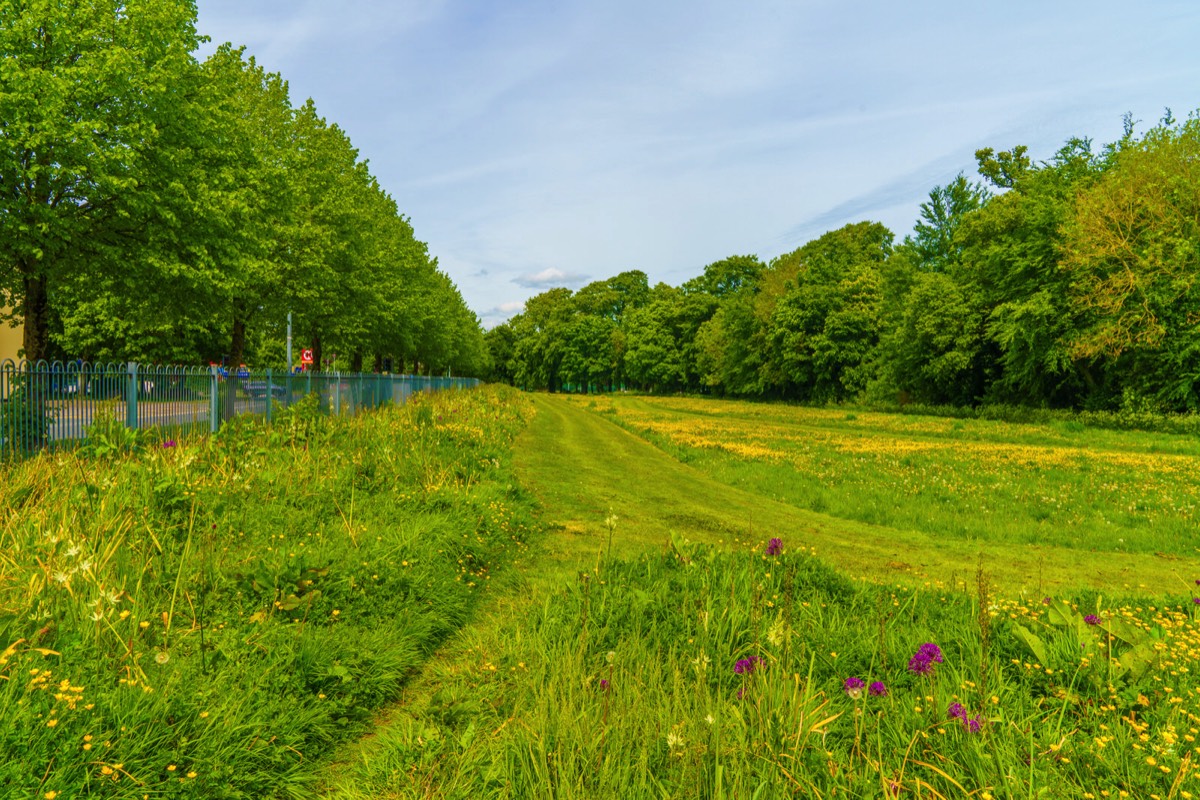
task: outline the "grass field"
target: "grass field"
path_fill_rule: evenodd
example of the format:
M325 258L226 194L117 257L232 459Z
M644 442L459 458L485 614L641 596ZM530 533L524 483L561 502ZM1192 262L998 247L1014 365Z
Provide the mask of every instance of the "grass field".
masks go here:
M894 480L857 478L857 491L895 500L897 518L915 521L911 529L883 527L804 508L805 495L790 493L796 463L775 454L805 447L799 419L814 413L832 430L860 422L798 409L676 400L536 397L537 416L520 442L517 474L539 496L550 531L505 578L481 619L465 629L431 662L372 737L343 752L328 777L325 797L355 800L371 797L728 797L1104 797L1191 798L1200 786L1192 767L1200 698L1191 664L1200 650L1192 593L1200 571L1182 543L1156 557L1139 541L1123 552L1028 542L1000 513L974 537L941 535L921 511L927 498L898 491ZM868 417L875 430L854 437L885 452L893 440L964 440L1023 450L1032 462L1044 447L1088 451L1086 431L1032 429L928 419ZM1097 452L1190 457L1191 441L1101 432ZM755 415L773 415L774 436L769 438ZM888 566L885 552L924 568ZM1068 486L1077 478L1061 463L1056 474ZM957 513L979 517L971 501L963 500ZM657 446L610 423L616 419ZM1041 561L1043 588L1032 574ZM1181 476L1179 497L1192 491ZM776 536L783 551L767 553Z
M567 398L488 390L427 400L353 421L329 422L302 410L265 429L249 424L174 447L132 440L133 452L59 454L9 468L0 486L0 647L0 797L624 798L863 797L896 798L1192 798L1200 789L1192 764L1200 731L1199 626L1200 564L1188 540L1198 445L1189 437L1090 430L1077 425L1033 426L664 398Z
M126 431L118 424L93 432L91 452L59 452L2 468L0 493L0 798L229 798L310 797L314 771L331 745L362 733L375 708L390 700L440 643L469 618L494 568L511 562L529 530L529 506L511 476L512 438L524 425L527 402L514 392L489 391L419 397L404 408L334 422L318 414L314 398L282 412L271 429L244 419L215 437L174 442Z

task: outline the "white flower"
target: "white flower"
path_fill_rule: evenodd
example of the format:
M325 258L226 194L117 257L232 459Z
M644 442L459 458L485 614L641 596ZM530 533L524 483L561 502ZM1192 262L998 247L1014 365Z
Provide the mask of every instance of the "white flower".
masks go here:
M106 599L112 604L115 605L119 603L124 592L120 590L111 590L105 594Z
M157 664L161 665L165 665L170 659L169 653L165 651L159 651L155 656L155 660Z
M710 725L714 724L715 721L711 713L704 718L705 722Z
M77 570L81 572L87 572L91 569L92 563L90 559L82 561L78 566Z
M609 651L607 654L606 659L609 664L614 664L616 657L615 651Z
M93 612L90 616L93 621L99 621L103 619L105 615L103 609L99 609Z
M60 571L54 572L53 578L57 583L62 584L68 584L70 577L67 573Z
M70 548L66 552L66 556L73 558L79 555L82 549L76 544L72 544Z
M681 734L673 729L666 735L666 741L668 748L672 751L683 748L685 741Z
M710 663L710 659L704 652L691 660L691 662L694 670L699 674L705 673Z

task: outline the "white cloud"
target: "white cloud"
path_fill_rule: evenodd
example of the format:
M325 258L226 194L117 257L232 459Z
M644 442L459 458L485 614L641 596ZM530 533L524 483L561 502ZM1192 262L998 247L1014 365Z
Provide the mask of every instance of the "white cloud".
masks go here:
M558 287L574 287L584 284L589 280L588 276L564 271L556 268L548 268L536 273L526 273L513 279L513 282L525 288L534 289L542 289Z

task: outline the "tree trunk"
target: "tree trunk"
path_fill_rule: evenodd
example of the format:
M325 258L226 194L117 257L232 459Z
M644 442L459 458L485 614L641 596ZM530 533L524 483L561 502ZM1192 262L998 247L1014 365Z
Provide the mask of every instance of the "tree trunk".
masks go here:
M363 354L360 349L356 349L353 353L350 360L350 371L354 373L361 373L363 366Z
M312 370L317 372L322 371L322 345L320 336L314 333L311 339L311 347L313 354L313 361Z
M46 282L44 277L31 275L32 266L22 265L24 289L23 311L24 315L23 348L25 359L32 363L46 358L49 351L49 306Z
M383 370L383 356L381 352L376 352L374 355L374 361L373 370L375 374L380 374Z
M234 373L240 366L245 355L246 332L246 326L244 317L235 304L229 355L229 369Z

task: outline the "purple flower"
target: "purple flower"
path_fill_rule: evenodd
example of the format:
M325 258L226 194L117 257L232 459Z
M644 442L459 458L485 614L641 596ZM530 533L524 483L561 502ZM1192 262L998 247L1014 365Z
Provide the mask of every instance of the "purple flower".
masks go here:
M177 443L172 439L168 439L162 443L162 448L173 448L177 446Z
M610 684L608 680L602 678L599 682L599 687L602 692L607 692L610 688Z
M1200 605L1200 597L1194 597L1193 599L1193 603L1199 605Z
M745 675L753 673L761 659L756 656L751 656L747 658L739 660L735 663L734 669L735 673Z
M744 686L743 688L739 688L737 693L737 697L739 700L743 699L745 691L745 690Z
M923 643L909 661L908 670L916 674L931 674L935 664L944 662L940 648L935 643Z
M780 554L782 550L782 540L776 536L770 540L766 549L766 555L773 556Z
M959 702L955 702L950 704L947 712L948 718L957 718L966 721L966 711L963 705Z
M1100 617L1094 614L1090 614L1086 616L1085 615L1084 620L1086 624L1094 626L1101 624L1101 620Z
M978 714L977 716L970 718L963 717L963 723L969 732L974 733L980 732L982 725L982 719Z
M1052 598L1048 596L1042 599L1042 604L1047 606L1051 604L1052 600Z
M887 696L888 691L885 685L882 681L873 681L868 688L868 692L871 696L880 697Z
M856 677L849 677L844 683L844 690L848 696L856 700L860 698L865 685L864 681Z

